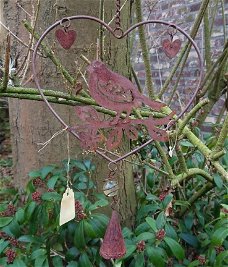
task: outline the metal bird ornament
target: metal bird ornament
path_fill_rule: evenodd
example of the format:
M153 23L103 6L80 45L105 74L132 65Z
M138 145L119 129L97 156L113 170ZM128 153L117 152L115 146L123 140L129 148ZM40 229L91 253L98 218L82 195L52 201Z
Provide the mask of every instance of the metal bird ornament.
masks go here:
M119 122L121 114L126 111L126 117L124 121L127 122L129 121L129 117L133 109L142 106L142 104L148 105L152 109L157 111L166 105L165 104L157 101L150 100L145 96L139 93L139 92L135 86L130 80L123 76L110 70L103 62L96 60L89 65L87 69L89 74L89 90L91 95L100 106L113 110L117 112L116 116L111 123L113 126Z

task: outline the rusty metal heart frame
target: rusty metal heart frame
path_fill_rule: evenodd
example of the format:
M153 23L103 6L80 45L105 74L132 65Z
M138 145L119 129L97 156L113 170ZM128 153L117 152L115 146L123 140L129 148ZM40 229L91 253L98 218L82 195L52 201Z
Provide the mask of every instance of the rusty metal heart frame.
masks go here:
M122 30L117 33L115 29L114 30L107 24L103 21L98 18L90 16L82 15L73 16L64 18L56 22L47 29L42 35L38 41L35 47L33 55L32 64L34 79L40 93L44 101L52 113L66 129L77 138L80 140L78 134L67 125L64 121L56 112L50 104L43 93L40 85L37 73L36 66L36 58L39 46L43 40L47 35L50 32L58 26L65 22L73 20L90 20L95 22L103 26L108 31L117 39L121 39L127 36L132 31L140 26L148 24L159 24L174 28L185 36L194 47L198 57L199 63L199 68L200 72L199 79L196 89L192 97L189 102L184 109L177 117L175 120L176 121L183 116L183 115L189 108L193 102L201 86L203 78L203 61L199 49L194 41L185 31L175 24L160 20L149 20L137 23L129 28L124 32ZM111 163L115 165L115 164L131 155L136 153L143 148L153 142L153 138L142 144L142 145L119 157L114 154L115 153L110 152L110 155L115 156L115 159L110 158L102 149L97 149L96 152L97 153L104 158L109 161L109 167ZM170 123L165 130L167 130L174 124Z

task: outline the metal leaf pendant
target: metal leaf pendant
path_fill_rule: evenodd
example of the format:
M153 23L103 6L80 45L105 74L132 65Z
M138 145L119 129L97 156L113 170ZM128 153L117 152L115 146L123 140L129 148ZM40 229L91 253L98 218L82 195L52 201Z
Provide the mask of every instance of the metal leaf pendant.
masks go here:
M111 218L107 227L107 229L100 250L100 255L104 258L109 260L112 259L117 259L123 257L126 253L126 249L124 239L123 237L118 215L117 211L113 210Z
M70 49L70 48L73 44L76 39L76 31L72 30L67 30L67 31L62 29L58 29L57 31L56 29L55 35L58 41L63 48L67 50Z
M174 58L177 54L179 51L181 47L181 41L178 39L174 40L176 41L171 41L167 39L166 39L162 41L162 46L163 50L167 57L172 58Z

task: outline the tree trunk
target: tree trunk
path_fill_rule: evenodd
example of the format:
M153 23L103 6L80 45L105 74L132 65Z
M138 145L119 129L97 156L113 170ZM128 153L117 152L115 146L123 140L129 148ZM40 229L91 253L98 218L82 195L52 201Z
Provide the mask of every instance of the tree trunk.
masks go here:
M67 158L66 137L64 133L54 138L47 147L38 153L39 147L37 143L46 141L55 133L63 128L49 111L44 103L33 102L24 100L14 99L9 100L10 108L10 119L12 138L12 144L15 173L15 185L19 187L24 187L27 181L27 175L29 171L51 163L57 163L66 158ZM96 58L96 51L99 25L93 22L84 20L71 23L71 27L77 30L77 38L73 48L67 51L60 47L56 41L53 33L49 34L46 41L60 59L62 64L67 67L70 73L75 75L77 71L77 66L84 64L80 58L81 53L91 60ZM68 16L83 14L99 17L99 0L86 0L82 1L76 0L69 1L61 0L41 0L35 30L41 34L47 27L55 21L63 17ZM22 26L21 21L26 18L29 19L28 15L23 11L25 10L31 14L32 24L35 24L35 15L37 8L37 1L33 0L21 1L4 1L3 7L5 20L10 29L27 44L29 44L29 34ZM129 164L122 163L121 171L119 172L121 213L123 220L130 224L134 215L135 207L135 195L132 168ZM115 40L108 33L105 42L106 61L116 70L124 75L128 75L129 71L127 48L127 43L126 39L122 41ZM46 59L42 59L38 58L40 80L42 88L62 88L66 90L72 90L71 86L65 82L61 74L57 70L55 66ZM103 181L108 175L107 161L100 158L94 157L93 160L97 166L95 180L99 191L102 191ZM77 123L74 109L70 107L58 105L52 105L55 109L68 124L73 125ZM23 72L20 71L22 83L29 87L35 87L34 83L31 78L31 63L27 60L28 66L24 68ZM27 54L27 48L14 42L13 47L14 56L18 56L19 67L23 63L24 59ZM71 158L81 158L81 150L76 139L71 137L70 142ZM105 1L105 12L104 16L107 23L115 12L114 0ZM124 8L122 12L123 24L127 25L129 16L128 12L130 8ZM120 150L124 151L129 150L129 145L127 141Z

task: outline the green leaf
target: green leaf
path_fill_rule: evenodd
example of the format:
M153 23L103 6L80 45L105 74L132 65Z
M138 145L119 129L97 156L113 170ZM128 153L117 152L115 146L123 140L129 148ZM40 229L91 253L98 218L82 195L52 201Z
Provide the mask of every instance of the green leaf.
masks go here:
M0 266L7 266L8 265L7 262L7 257L2 257L4 258L0 258Z
M28 243L33 243L42 244L43 242L42 238L30 235L24 235L20 237L19 236L18 241Z
M101 214L93 214L88 221L91 225L96 233L97 233L97 237L103 238L105 231L106 230L109 219L105 215Z
M78 267L78 263L76 261L73 261L69 262L70 263L66 266L69 267Z
M79 259L79 266L82 267L93 267L93 266L90 260L89 259L88 255L86 254L88 253L85 253L81 254L81 255Z
M152 188L153 187L155 182L155 178L154 173L149 173L146 177L147 182L148 186Z
M30 173L29 171L29 175L28 173L29 177L34 178L40 177L41 176L41 172L39 171L31 171Z
M173 195L172 194L168 194L165 198L162 203L163 203L164 208L167 208L168 204L172 201L173 197Z
M146 220L146 221L155 233L156 232L158 231L156 224L156 221L152 218L151 217L147 217Z
M192 228L194 221L194 217L192 212L189 212L185 217L184 219L185 225L188 231L189 230Z
M83 190L87 189L87 184L83 182L81 182L77 184L76 188L79 190Z
M11 267L26 267L28 266L24 263L25 262L20 259L15 259L13 263L14 264L10 264Z
M192 262L187 266L190 267L195 267L200 265L198 260L196 260Z
M94 228L90 222L91 221L84 220L84 229L86 236L91 237L89 238L94 238L98 237L98 232L96 232Z
M78 257L79 253L79 250L75 247L71 247L68 251L67 249L66 256L66 261L70 261L74 260Z
M188 201L179 200L175 200L174 205L179 206L183 206L187 207L191 205L190 204Z
M147 247L146 249L147 255L148 253L149 261L156 267L165 267L166 265L165 258L162 252L162 250L158 247Z
M146 240L144 241L149 240L150 240L154 242L155 240L155 234L153 233L147 232L143 232L145 233L142 233L136 237L136 242L138 242L142 240Z
M136 245L126 245L126 253L124 257L120 259L122 260L121 261L124 259L126 259L134 253L136 249Z
M47 257L46 253L45 255L40 256L35 259L35 263L34 267L42 267L45 262L47 258Z
M215 173L213 176L214 180L215 183L218 188L218 189L222 189L223 187L223 181L219 174Z
M56 183L59 178L60 178L59 175L55 175L53 176L48 180L47 185L49 189L54 189Z
M222 245L224 241L228 235L228 228L220 228L218 229L214 232L212 236L211 243L213 245L218 245L216 246Z
M187 233L181 233L180 236L185 242L196 248L197 248L199 244L198 240L194 235Z
M91 160L84 160L83 162L87 169L88 170L92 169L91 168L91 164L92 166Z
M43 267L49 267L48 259L46 258L42 266Z
M20 226L16 220L17 219L13 219L9 225L7 226L11 234L17 238L18 237L21 235L21 231Z
M62 196L56 192L47 192L43 194L42 193L42 197L41 195L42 200L49 201L60 201L62 198Z
M32 201L32 203L31 201L27 207L26 206L25 212L25 216L27 220L29 220L33 214L34 211L36 207L36 202Z
M156 220L156 225L158 229L160 229L164 228L166 221L166 217L164 213L164 211L162 211L158 216Z
M9 241L4 241L2 238L0 241L0 254L3 252L8 245L9 243Z
M215 262L214 267L224 267L228 265L228 250L221 252L217 257Z
M1 228L9 224L13 219L13 217L0 217L0 228Z
M164 240L169 247L175 257L179 260L180 260L184 259L185 255L184 250L180 245L180 244L175 241L174 239L167 237L165 237Z
M181 146L188 147L194 147L194 145L187 140L181 140L180 142Z
M144 253L138 253L137 255L136 253L135 262L135 266L139 267L143 267L145 263Z
M25 218L25 212L23 208L19 208L16 213L15 216L16 219L18 223L23 223Z
M53 266L60 267L64 266L63 265L63 262L61 257L59 256L54 256L52 259Z
M109 202L107 202L109 201L105 199L101 199L99 200L93 204L89 206L88 210L91 211L101 207L107 206Z
M42 180L43 179L45 179L49 173L51 173L55 168L55 166L54 166L48 165L50 166L47 166L43 167L40 171Z
M73 165L77 167L77 168L82 170L85 171L87 170L85 165L81 162L77 160L76 159L73 163Z
M47 254L47 253L46 249L38 249L34 251L33 251L31 255L31 260L34 260L39 257Z
M84 228L84 220L81 220L77 225L76 229L75 230L74 241L74 245L78 248L80 249L85 247L86 245L85 237Z
M166 223L165 227L165 231L167 235L168 236L176 240L178 239L177 233L176 232L174 228L168 223Z

